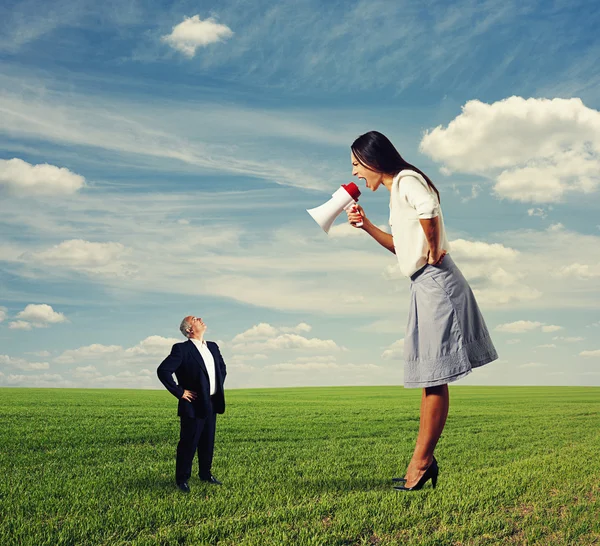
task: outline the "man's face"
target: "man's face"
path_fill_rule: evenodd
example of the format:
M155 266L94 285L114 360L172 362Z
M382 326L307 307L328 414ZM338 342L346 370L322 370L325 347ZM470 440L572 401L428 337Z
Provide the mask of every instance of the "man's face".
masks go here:
M191 324L190 330L188 330L189 337L199 338L203 336L207 329L206 325L201 318L193 316L186 317L187 321Z

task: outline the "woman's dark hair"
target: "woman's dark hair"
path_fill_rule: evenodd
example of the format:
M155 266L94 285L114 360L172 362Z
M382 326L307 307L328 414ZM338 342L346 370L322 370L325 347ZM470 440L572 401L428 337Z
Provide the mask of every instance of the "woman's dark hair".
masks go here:
M352 153L362 165L378 172L394 176L401 171L407 169L413 170L422 175L430 188L434 190L440 203L440 196L439 192L427 175L413 165L405 161L388 138L380 132L374 131L370 131L358 137L351 146Z

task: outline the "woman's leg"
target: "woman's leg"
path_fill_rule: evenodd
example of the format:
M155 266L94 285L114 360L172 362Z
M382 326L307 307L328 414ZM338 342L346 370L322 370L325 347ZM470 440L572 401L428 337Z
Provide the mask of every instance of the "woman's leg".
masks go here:
M421 403L420 427L413 456L409 465L405 476L407 480L406 487L413 487L432 462L434 450L443 430L448 413L449 405L449 393L447 385L424 388Z

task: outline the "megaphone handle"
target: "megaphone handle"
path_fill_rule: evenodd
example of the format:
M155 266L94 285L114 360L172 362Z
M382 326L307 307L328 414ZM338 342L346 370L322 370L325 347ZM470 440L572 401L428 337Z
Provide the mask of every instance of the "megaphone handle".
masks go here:
M356 204L356 202L354 202L347 208L355 209L354 212L358 212L356 208L355 210ZM359 228L363 226L363 222L361 221L354 224L357 228Z

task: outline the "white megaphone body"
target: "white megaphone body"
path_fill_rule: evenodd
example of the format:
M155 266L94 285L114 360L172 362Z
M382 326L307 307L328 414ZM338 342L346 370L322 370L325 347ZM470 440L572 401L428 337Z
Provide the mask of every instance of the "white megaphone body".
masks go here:
M342 211L347 210L356 204L360 195L360 191L355 183L351 183L343 185L333 194L331 199L319 207L306 210L327 234L333 223L337 217ZM362 222L356 224L357 227L362 227Z

